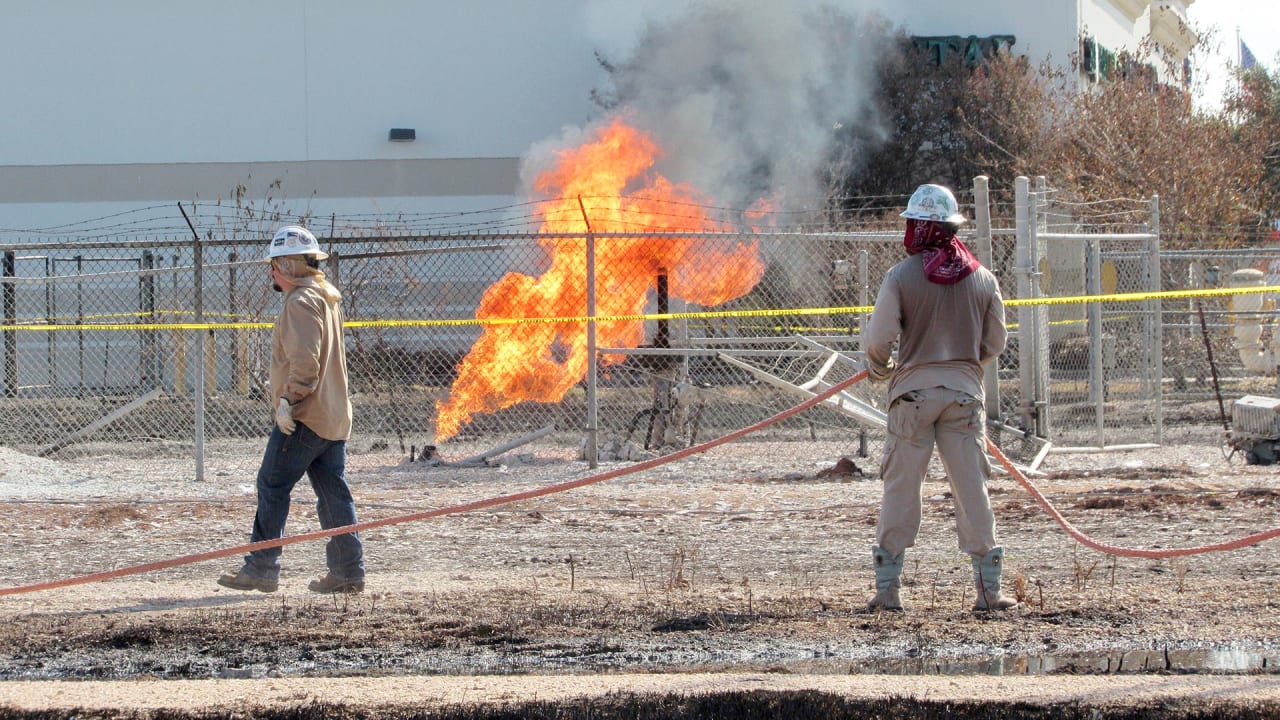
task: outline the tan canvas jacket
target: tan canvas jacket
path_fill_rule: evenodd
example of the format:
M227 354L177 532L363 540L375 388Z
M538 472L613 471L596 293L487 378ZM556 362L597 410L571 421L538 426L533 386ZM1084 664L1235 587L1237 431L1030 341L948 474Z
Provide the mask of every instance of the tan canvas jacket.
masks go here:
M319 436L329 440L348 440L350 435L352 418L342 325L343 318L340 304L330 305L319 292L309 287L299 286L287 294L273 330L270 381L272 393L270 401L273 408L282 396L293 406L293 419L304 424Z

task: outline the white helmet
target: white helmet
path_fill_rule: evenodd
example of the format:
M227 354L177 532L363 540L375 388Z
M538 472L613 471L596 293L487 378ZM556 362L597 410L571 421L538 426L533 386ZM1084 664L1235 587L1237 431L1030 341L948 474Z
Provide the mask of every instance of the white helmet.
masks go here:
M320 249L315 236L307 229L298 225L289 225L281 228L276 232L269 246L268 260L281 256L292 255L312 255L318 260L326 259L328 255Z
M950 190L942 186L934 184L925 184L918 187L910 198L906 210L899 216L904 218L920 220L926 220L959 224L963 223L967 220L963 214L959 213L957 201Z

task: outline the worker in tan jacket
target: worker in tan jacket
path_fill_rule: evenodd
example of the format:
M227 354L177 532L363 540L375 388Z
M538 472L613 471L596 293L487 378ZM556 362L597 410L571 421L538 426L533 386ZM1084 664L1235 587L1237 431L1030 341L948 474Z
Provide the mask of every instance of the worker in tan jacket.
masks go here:
M904 550L914 544L921 525L921 488L936 444L953 491L959 548L971 557L976 593L975 610L1003 610L1017 603L1000 592L1003 550L996 545L993 514L986 488L991 469L985 455L984 365L999 357L1008 338L998 280L972 255L955 234L965 220L951 191L932 183L917 188L901 216L907 220L904 246L909 256L888 271L879 290L863 346L871 379L888 382L887 437L881 462L883 492L876 543L872 549L877 591L867 609L902 611L899 589ZM891 356L897 342L897 360Z
M354 500L345 478L345 448L352 426L352 410L349 398L340 291L325 279L318 262L326 258L312 233L299 226L284 226L274 235L268 255L273 288L285 297L273 329L270 386L275 421L257 478L257 509L251 539L253 543L283 537L293 487L305 473L316 493L318 517L323 530L357 523ZM322 593L360 592L364 589L365 569L362 544L357 532L330 537L326 547L327 575L308 584L311 591ZM220 576L218 584L234 589L274 592L279 586L281 547L250 551L237 573Z

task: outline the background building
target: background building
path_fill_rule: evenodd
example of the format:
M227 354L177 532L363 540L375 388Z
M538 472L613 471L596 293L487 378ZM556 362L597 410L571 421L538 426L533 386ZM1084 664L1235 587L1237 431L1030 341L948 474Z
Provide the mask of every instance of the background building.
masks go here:
M216 202L234 205L237 186L244 187L243 201L321 217L340 216L353 225L406 215L474 212L520 204L520 162L532 146L600 114L590 95L608 81L597 56L625 59L647 22L676 20L686 3L572 0L444 2L301 0L184 3L144 0L105 4L89 0L14 0L0 29L0 63L9 70L0 123L0 239L186 232L176 202L195 203L201 226L217 222ZM1090 72L1106 70L1106 59L1151 37L1180 61L1195 40L1183 21L1191 0L974 1L967 3L904 3L887 0L835 0L834 5L851 13L873 11L938 49L940 56L964 57L989 46L1061 64L1071 63L1086 36Z

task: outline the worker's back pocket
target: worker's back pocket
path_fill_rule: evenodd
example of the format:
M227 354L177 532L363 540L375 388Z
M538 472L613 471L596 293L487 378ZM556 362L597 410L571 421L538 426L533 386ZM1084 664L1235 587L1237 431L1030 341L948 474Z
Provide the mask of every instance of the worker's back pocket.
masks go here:
M922 402L924 398L923 394L918 391L908 391L893 400L888 410L887 429L890 435L907 439L911 439L917 434L920 424Z

